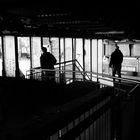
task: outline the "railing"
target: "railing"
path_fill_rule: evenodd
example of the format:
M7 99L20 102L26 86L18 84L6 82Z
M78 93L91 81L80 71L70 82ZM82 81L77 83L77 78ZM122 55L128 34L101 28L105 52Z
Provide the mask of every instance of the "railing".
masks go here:
M46 81L49 80L54 79L54 77L51 77L49 74L50 73L55 72L55 78L55 82L60 83L66 83L66 84L76 80L81 80L79 81L87 80L91 80L89 76L84 72L82 67L78 61L76 60L69 60L71 61L67 61L59 63L58 62L55 66L55 69L54 70L46 69L42 69L39 67L31 69L27 71L26 72L26 78L29 79L33 79L42 81ZM48 76L46 78L46 75L42 73L48 73Z
M73 61L69 61L59 64L55 68L55 70L50 70L42 69L38 68L27 71L26 78L31 78L39 80L51 80L51 76L46 79L43 76L43 72L50 72L50 73L55 71L55 82L60 82L69 83L75 80L86 81L84 80L96 81L100 84L100 88L80 98L74 100L63 105L59 106L44 114L42 119L39 115L38 119L43 121L43 119L48 121L41 124L41 128L39 125L39 130L34 131L41 134L38 139L42 138L48 140L113 140L118 139L116 140L121 140L120 137L121 133L119 129L121 124L119 119L120 117L120 103L122 98L123 100L124 95L132 96L134 92L139 86L140 82L131 79L125 78L119 78L104 74L84 71L79 67L75 70L73 70ZM35 128L40 124L36 123L39 120L32 120L30 125L28 129L33 127ZM133 84L131 88L125 88L125 82L128 86L128 84ZM121 83L117 82L113 84L113 77L116 81L121 79ZM32 139L36 138L37 140L35 133L33 133ZM91 74L91 78L87 77ZM70 69L67 67L71 67Z
M133 92L140 84L140 82L132 79L126 78L120 78L111 76L111 75L99 73L93 72L85 71L77 60L69 60L71 61L60 62L62 63L57 63L55 66L55 70L43 69L39 68L41 67L30 69L32 70L27 71L26 76L27 79L33 79L43 81L51 80L52 78L55 82L59 83L63 83L67 84L74 81L83 81L88 80L98 82L100 85L100 87L110 86L115 88L116 92L120 92L127 93L128 96L132 95L135 92ZM44 75L43 73L49 73L47 74L54 72L55 72L55 80L54 77ZM113 82L113 79L115 79L115 81L119 80L123 81L121 83L117 82ZM129 85L129 88L123 88L127 86L125 85L126 83L128 87ZM90 74L90 78L89 76Z
M116 89L112 86L106 84L101 88L73 101L69 102L66 104L58 107L48 114L43 118L47 118L47 117L51 118L46 125L46 128L45 126L41 129L38 131L43 131L44 133L40 132L45 139L48 140L113 140L118 139L116 140L121 140L121 137L122 133L120 130L122 124L121 123L120 119L121 115L120 108L120 104L124 96L123 92L121 89L122 87L118 88L120 93L116 96L117 95L113 93ZM128 95L131 93L130 97L131 96L134 90L139 87L139 82L137 81L125 78L119 78L105 75L99 74L98 75L99 81L104 80L108 80L110 83L112 80L112 78L120 79L123 81L128 81L126 82L137 84L127 93ZM96 77L94 72L93 74L94 78L98 78ZM106 87L106 86L110 86L111 87Z

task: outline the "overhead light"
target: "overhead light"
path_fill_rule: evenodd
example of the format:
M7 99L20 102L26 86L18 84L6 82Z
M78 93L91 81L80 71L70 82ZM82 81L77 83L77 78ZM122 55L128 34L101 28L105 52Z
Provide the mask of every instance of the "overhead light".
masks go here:
M116 34L124 34L124 31L108 31L106 32L97 32L94 34L103 35Z

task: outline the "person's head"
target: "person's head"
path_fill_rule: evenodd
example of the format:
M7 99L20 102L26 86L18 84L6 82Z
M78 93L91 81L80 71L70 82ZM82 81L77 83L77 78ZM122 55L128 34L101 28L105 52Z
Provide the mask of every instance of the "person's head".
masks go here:
M43 47L41 48L43 53L47 52L47 48Z

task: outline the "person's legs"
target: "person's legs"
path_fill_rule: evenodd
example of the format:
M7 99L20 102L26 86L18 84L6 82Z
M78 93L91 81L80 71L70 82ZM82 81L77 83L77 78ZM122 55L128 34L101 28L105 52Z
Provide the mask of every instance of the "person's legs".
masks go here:
M112 70L112 76L115 77L116 71L116 67L113 67ZM115 82L115 78L113 78L113 82Z
M118 77L121 78L121 66L119 66L117 70ZM119 82L121 82L121 79L119 79Z
M55 71L52 71L51 74L51 81L54 82L55 82Z

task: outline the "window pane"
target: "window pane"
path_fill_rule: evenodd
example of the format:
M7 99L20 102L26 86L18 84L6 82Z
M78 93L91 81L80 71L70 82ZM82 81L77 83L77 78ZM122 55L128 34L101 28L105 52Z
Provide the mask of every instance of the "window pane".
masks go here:
M4 56L5 70L6 76L11 77L15 77L15 41L13 36L5 36L4 39Z
M98 40L94 39L92 41L92 70L93 72L97 72L97 41Z
M85 41L85 47L84 45L85 49L85 71L90 71L90 57L91 59L90 54L90 41L91 40L87 39Z
M134 44L132 48L132 56L140 56L140 44Z
M22 74L26 75L26 71L30 69L30 48L29 37L18 37L18 60L19 64L20 74Z
M41 38L39 37L32 37L31 39L31 43L32 57L31 55L32 59L31 58L32 61L32 68L39 67L40 67L40 63L41 49Z
M94 39L92 41L92 72L97 72L97 41L98 40ZM93 78L91 79L96 81L98 79L94 77L91 77ZM95 76L95 75L94 74L94 76Z
M64 38L60 38L60 53L61 51L60 56L60 62L64 62L64 55L65 57L64 52Z
M43 47L47 48L47 52L52 52L51 49L50 41L48 37L43 37Z
M50 38L51 43L52 53L55 57L58 63L59 61L59 39L57 38Z
M65 50L66 54L65 57L65 61L73 60L72 59L72 39L70 38L66 38L65 41Z
M102 40L100 40L102 39L98 40L98 73L102 73L102 65L103 55L102 51L103 49Z
M125 57L126 56L130 56L129 44L118 44L119 48ZM115 50L114 48L113 52Z
M2 55L2 38L0 36L0 76L2 76L2 60L3 62Z
M78 62L79 62L82 67L83 67L83 40L81 39L76 39L76 58ZM79 66L79 68L80 68L80 67Z
M76 66L79 68L77 69L78 72L80 70L80 71L83 71L83 69L82 68L83 68L83 40L82 39L76 39L76 59L79 63L76 63ZM76 78L83 78L83 75L81 73L76 73ZM80 64L80 65L79 65ZM82 68L81 67L82 67Z

